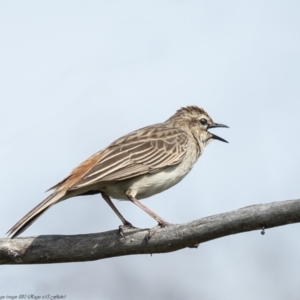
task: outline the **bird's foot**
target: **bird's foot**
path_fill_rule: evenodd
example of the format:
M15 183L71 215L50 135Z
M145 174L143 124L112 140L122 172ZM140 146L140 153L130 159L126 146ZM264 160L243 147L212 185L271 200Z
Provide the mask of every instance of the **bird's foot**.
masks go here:
M130 222L126 221L124 224L119 226L119 232L122 237L124 237L124 231L127 229L137 228L133 226Z
M172 224L165 221L161 222L159 222L156 226L150 229L149 230L145 236L145 242L148 243L150 239L159 229L169 226L173 225Z

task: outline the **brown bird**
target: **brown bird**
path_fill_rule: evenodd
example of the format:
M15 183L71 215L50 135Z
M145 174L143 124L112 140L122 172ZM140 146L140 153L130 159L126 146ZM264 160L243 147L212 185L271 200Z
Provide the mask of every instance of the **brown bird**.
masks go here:
M179 182L188 174L208 143L213 140L227 141L209 132L208 129L228 126L215 123L203 109L196 106L188 106L178 110L174 115L164 122L139 129L119 138L104 149L96 153L80 164L65 178L48 190L54 190L48 197L29 212L7 232L13 238L17 236L27 228L43 213L54 204L75 196L100 194L121 220L124 226L133 226L121 214L112 202L111 198L130 201L142 209L158 222L159 228L170 224L138 201L161 192L173 186ZM122 235L122 225L120 231Z

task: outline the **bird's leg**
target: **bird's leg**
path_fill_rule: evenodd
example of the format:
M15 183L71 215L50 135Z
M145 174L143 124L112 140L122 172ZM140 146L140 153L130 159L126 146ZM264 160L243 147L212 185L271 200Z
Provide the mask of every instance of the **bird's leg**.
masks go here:
M103 198L106 202L112 209L117 215L119 217L123 224L119 226L119 231L122 236L124 236L123 231L124 233L124 228L128 227L130 228L134 228L134 226L129 222L125 219L115 206L111 200L109 196L104 193L101 193L101 194Z
M128 199L133 203L142 209L153 218L156 220L161 227L165 227L169 225L169 223L159 216L152 211L144 205L134 197L132 197L128 195Z
M171 225L171 224L166 221L148 208L135 198L135 194L132 190L128 190L126 193L127 196L129 200L140 208L142 209L153 218L158 222L158 225L149 230L148 234L145 237L145 241L148 242L149 240L158 229Z

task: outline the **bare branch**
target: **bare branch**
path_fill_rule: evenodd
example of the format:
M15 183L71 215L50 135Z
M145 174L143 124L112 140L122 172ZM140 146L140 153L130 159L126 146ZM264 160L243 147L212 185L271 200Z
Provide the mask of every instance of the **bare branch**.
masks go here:
M170 226L159 230L155 233L147 244L144 239L148 229L131 229L125 231L125 237L122 237L117 230L95 234L73 235L54 235L11 239L7 238L0 239L0 264L36 264L89 261L118 256L137 254L149 254L170 252L189 247L197 247L198 244L221 237L238 233L254 230L260 230L300 222L300 199L248 206L237 210L207 217L184 224Z

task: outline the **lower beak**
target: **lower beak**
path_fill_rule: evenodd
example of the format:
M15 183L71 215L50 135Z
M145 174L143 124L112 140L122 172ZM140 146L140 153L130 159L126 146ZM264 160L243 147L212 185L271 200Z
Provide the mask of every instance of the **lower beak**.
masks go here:
M224 139L218 136L211 133L210 134L212 135L211 138L217 140L227 143L229 142Z

